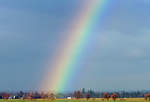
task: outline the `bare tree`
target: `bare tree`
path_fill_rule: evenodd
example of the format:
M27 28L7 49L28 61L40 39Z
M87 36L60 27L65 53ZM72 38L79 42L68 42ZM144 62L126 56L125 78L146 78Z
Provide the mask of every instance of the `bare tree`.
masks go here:
M87 92L86 96L87 102L90 98L90 94L88 93Z
M114 101L115 102L117 100L118 96L116 93L113 93L111 96Z
M109 101L110 95L108 93L104 93L104 99L107 99L105 100Z
M2 99L8 99L10 95L8 93L4 93L2 97L4 98Z
M55 96L52 92L49 97L51 101L54 101L55 100Z
M149 94L145 94L144 97L146 101L148 101L146 100L150 101L150 94L148 93Z
M79 91L75 91L74 93L74 97L77 99L82 98L82 93Z

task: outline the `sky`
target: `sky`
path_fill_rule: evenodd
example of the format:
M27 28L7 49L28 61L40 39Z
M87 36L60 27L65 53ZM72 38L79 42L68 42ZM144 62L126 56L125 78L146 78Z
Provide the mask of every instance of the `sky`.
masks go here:
M82 88L90 88L100 90L117 90L121 89L128 90L136 90L149 89L150 81L149 77L150 77L150 27L150 0L110 0L101 21L102 22L98 21L93 30L87 45L86 45L84 50L83 50L81 59L78 64L79 70L72 82L67 90L74 90ZM77 17L83 6L86 0L20 0L0 0L0 90L3 91L10 90L8 91L29 90L39 90L39 85L45 73L46 67L45 67L47 63L51 63L53 60L53 56L56 52L62 45L68 35L69 28L73 21L77 21Z

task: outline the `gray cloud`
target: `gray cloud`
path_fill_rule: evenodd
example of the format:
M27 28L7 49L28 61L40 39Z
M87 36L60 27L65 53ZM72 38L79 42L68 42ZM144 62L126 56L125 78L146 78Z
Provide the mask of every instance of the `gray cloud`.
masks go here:
M79 57L80 58L77 67L78 67L71 82L68 87L68 91L69 90L75 89L83 87L87 88L110 89L124 88L125 89L144 89L149 88L149 79L145 79L145 77L149 77L150 49L150 27L150 15L148 12L150 9L150 5L147 0L127 0L123 1L121 0L117 0L109 4L108 9L102 18L98 21L96 26L89 37ZM1 0L0 3L0 60L0 74L1 86L0 90L12 90L15 88L16 90L25 89L33 89L37 87L44 74L45 67L44 67L48 60L48 58L50 63L56 51L63 43L65 41L68 34L66 29L71 26L70 22L72 19L76 20L76 16L80 10L79 8L81 8L83 3L81 0L65 0L61 1L59 0L53 1L45 0L43 3L43 0L36 1L26 0L20 2L19 0L9 1L11 0Z

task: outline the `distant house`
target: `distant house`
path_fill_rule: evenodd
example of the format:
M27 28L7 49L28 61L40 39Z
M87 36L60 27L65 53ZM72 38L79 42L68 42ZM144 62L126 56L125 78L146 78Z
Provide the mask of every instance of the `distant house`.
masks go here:
M71 100L73 98L69 96L69 97L66 98L69 100Z

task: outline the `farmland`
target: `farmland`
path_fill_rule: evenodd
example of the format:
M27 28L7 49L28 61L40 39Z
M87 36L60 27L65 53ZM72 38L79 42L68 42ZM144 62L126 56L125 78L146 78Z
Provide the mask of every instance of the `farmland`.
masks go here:
M38 99L28 100L14 99L11 100L11 99L6 100L2 99L1 98L0 102L114 102L114 101L110 99L111 100L107 101L105 99L105 101L99 98L95 99L91 99L87 101L86 99L74 100L61 99L57 99L53 101L45 99ZM145 98L128 98L123 100L121 99L117 99L116 102L147 102L143 99Z

